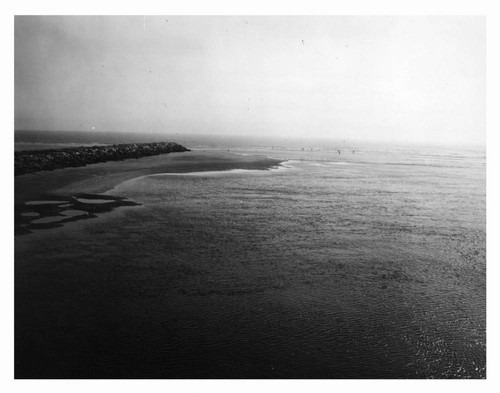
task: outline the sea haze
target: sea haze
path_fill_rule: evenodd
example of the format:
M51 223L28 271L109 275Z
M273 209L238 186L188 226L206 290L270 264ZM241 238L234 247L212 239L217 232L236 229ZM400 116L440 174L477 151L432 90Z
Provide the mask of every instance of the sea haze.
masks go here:
M213 152L256 153L285 160L279 167L269 170L144 176L126 181L106 192L141 204L102 214L98 218L65 224L63 228L47 229L16 237L16 373L18 377L134 378L486 378L486 157L483 149L449 147L366 145L343 140L326 145L285 140L256 142L245 140L229 144L193 140L186 147ZM111 143L90 138L80 143ZM54 138L36 143L65 143Z

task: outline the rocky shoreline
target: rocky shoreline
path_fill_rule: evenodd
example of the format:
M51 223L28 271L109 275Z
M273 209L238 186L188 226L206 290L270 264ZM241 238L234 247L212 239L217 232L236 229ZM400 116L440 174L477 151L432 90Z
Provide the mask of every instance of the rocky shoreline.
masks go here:
M91 164L112 161L119 161L127 159L144 157L177 152L185 152L190 150L179 144L172 142L160 142L158 143L144 143L83 147L43 150L20 151L15 153L15 176L42 171L47 171L64 168L85 166Z

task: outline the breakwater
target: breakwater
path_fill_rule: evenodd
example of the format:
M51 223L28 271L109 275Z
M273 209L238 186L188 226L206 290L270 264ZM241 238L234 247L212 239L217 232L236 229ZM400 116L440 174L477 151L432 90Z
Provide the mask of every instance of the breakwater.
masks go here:
M15 176L46 170L51 170L69 167L74 167L85 166L90 164L112 161L117 161L134 158L138 158L169 153L191 151L183 146L173 142L161 142L157 143L140 143L97 146L68 148L45 150L36 150L15 152Z

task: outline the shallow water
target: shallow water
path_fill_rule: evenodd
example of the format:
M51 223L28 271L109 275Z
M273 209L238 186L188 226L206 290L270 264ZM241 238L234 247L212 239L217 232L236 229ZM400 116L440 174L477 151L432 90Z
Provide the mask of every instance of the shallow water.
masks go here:
M20 214L25 217L36 217L40 215L40 213L34 212L27 212Z
M79 210L66 210L60 212L60 215L56 216L50 216L44 217L31 221L32 224L42 224L55 223L66 220L69 218L77 217L82 216L87 216L88 214L87 212ZM27 213L23 214L27 216ZM34 214L38 215L37 213Z
M269 171L239 171L153 175L127 181L109 192L143 204L106 220L92 220L58 236L60 245L50 245L53 259L45 258L42 288L54 288L45 311L41 330L54 344L51 354L38 355L62 375L79 376L193 378L484 378L486 374L485 301L485 158L483 152L429 149L357 150L355 154L335 151L261 150L257 152L288 160L280 169ZM32 247L40 247L45 240L32 238L30 247L24 246L17 259L24 260ZM62 302L60 285L69 286L77 291ZM31 345L31 353L41 351L40 343ZM54 325L66 335L53 334ZM28 354L29 346L20 345Z
M110 203L114 203L115 201L115 200L97 199L80 198L76 198L77 201L82 203L91 204L97 204Z
M56 205L63 204L66 202L62 200L58 201L46 200L42 200L44 201L29 201L25 203L25 204L29 206L46 205Z

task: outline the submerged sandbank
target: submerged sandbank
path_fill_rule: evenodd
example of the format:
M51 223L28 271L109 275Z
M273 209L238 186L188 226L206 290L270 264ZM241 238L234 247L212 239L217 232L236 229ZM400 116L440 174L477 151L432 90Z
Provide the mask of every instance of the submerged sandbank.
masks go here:
M244 155L222 152L210 152L192 151L179 154L175 153L114 162L99 163L90 166L60 169L55 171L34 173L15 177L15 204L38 200L45 200L47 195L65 195L79 193L97 194L106 192L122 182L138 177L152 174L197 172L208 171L222 171L236 169L266 170L278 165L283 161L259 155Z
M180 154L171 154L114 162L99 163L89 166L34 173L15 177L15 234L29 233L31 229L41 229L58 226L62 223L84 218L96 217L94 213L108 212L117 207L137 204L119 197L102 195L125 181L148 175L170 173L193 173L236 170L266 170L277 166L282 161L258 155L244 155L222 152L218 153L214 152L207 153L193 151ZM66 217L64 211L76 208L88 213L86 215Z

